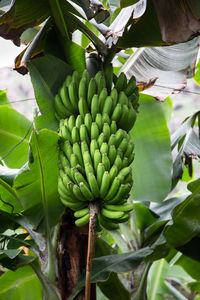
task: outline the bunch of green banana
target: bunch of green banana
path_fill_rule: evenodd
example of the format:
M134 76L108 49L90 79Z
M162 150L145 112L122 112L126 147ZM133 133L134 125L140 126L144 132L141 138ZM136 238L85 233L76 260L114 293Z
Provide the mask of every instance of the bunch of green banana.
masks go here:
M132 100L128 99L132 92L136 87L133 79L123 81L125 75L120 75L108 95L105 79L100 71L90 81L88 72L86 70L80 79L77 72L73 72L72 76L68 76L55 99L56 115L60 122L60 126L59 133L61 138L59 148L59 170L58 190L62 203L74 211L74 216L78 219L74 222L78 226L83 226L89 222L89 210L88 206L91 202L96 204L99 208L98 219L99 224L108 229L112 230L118 228L118 223L128 221L128 214L133 208L132 204L127 204L127 200L133 183L131 167L130 166L134 159L134 145L128 132L133 126L136 116Z
M89 73L85 69L81 78L80 78L76 70L72 75L67 77L55 98L55 104L56 116L58 120L67 118L72 115L76 116L79 114L83 117L86 113L90 113L94 122L97 114L107 113L111 120L116 121L118 127L128 131L133 127L136 119L136 112L138 105L138 90L136 86L135 78L133 77L127 82L126 76L122 72L117 79L110 92L107 88L105 79L101 71L98 72L94 78L89 79Z

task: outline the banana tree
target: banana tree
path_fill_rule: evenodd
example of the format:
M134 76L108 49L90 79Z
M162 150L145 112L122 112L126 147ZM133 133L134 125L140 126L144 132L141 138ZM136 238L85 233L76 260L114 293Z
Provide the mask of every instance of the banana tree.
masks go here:
M199 292L199 277L190 266L199 262L198 248L200 227L199 206L199 179L188 184L188 195L172 197L174 188L185 172L192 176L192 159L200 156L200 142L196 132L196 123L199 128L199 110L188 118L173 136L171 144L167 121L170 117L171 105L170 98L164 104L155 100L163 100L172 93L179 92L186 86L186 80L193 76L199 41L198 37L200 8L197 0L188 0L183 2L165 1L123 0L116 2L48 0L40 1L14 1L0 0L0 37L12 40L15 45L28 44L15 60L15 70L22 74L30 74L38 106L32 123L12 108L4 90L0 94L0 156L4 167L1 172L0 187L1 242L0 259L3 274L0 279L2 288L1 299L25 299L30 290L31 297L41 299L96 299L166 299L166 295L179 299L184 299L183 291L174 287L172 279L182 287L184 278L192 292ZM178 145L178 153L173 164L171 151ZM168 270L171 264L176 275L182 268L186 271L179 277ZM19 279L23 288L14 287ZM150 281L155 277L156 285Z

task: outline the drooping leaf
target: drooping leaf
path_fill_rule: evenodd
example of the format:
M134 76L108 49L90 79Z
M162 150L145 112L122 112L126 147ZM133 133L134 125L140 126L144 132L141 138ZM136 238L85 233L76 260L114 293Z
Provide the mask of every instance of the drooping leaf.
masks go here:
M141 0L136 3L128 7L126 7L122 9L114 20L109 27L113 36L118 37L119 37L123 36L125 31L127 30L127 26L132 23L134 19L137 19L141 17L144 13L146 9L147 0ZM109 45L109 40L107 42Z
M67 75L71 74L72 68L68 65L59 59L53 56L48 55L34 60L29 63L28 67L34 89L36 99L42 116L40 116L35 119L37 129L45 128L57 130L58 126L57 121L55 117L54 102L54 97L58 91L59 88L65 79Z
M166 122L165 115L162 109L162 103L157 102L152 97L145 95L140 95L140 102L139 113L135 125L131 132L135 146L135 159L133 163L133 175L134 183L132 193L134 200L143 201L162 202L167 195L171 186L171 174L172 162L170 146L170 140L169 131Z
M128 300L130 296L129 293L123 285L119 279L117 274L115 273L111 273L107 281L103 282L98 282L98 286L104 294L105 295L110 299L116 298L114 299L118 300ZM95 257L99 257L104 255L108 255L112 253L113 249L106 242L99 238L100 239L96 239L96 246Z
M33 156L33 162L29 164L30 170L20 174L15 178L14 187L24 209L28 219L33 223L36 228L39 224L41 230L44 231L43 222L45 222L47 226L52 226L56 224L63 210L63 206L58 198L57 186L58 174L58 151L57 147L58 133L45 129L38 133L34 130L30 144L32 148Z
M199 20L191 11L189 7L186 2L184 4L176 1L167 1L162 0L158 2L154 0L148 0L146 10L144 14L137 22L132 24L119 40L118 47L125 48L132 47L155 46L161 46L185 42L189 40L196 34L198 35L200 24Z
M49 15L49 5L47 0L41 1L29 0L31 1L21 0L14 0L12 4L9 9L5 14L0 17L0 36L6 39L9 39L13 41L15 45L20 46L20 37L23 32L28 28L38 25L44 21Z
M29 299L30 300L42 300L42 288L39 280L34 272L30 266L24 266L15 271L16 272L10 271L6 271L0 278L0 284L1 288L0 293L0 299L2 300L6 300L10 299L15 300L27 300L27 294Z
M164 234L168 243L174 247L179 247L189 242L193 237L197 236L200 232L200 217L198 208L200 204L200 187L194 184L195 188L192 194L187 197L184 201L174 208L172 215L172 221L173 221L172 225L167 225L164 231Z
M126 253L120 254L108 255L93 259L92 267L91 282L95 282L107 280L108 277L110 273L114 272L118 273L119 272L127 272L134 269L148 256L153 252L149 247L144 248L133 252ZM77 285L71 295L69 299L70 300L74 299L74 298L84 286L85 277L85 273L80 279Z
M28 143L30 135L31 123L26 117L21 114L11 107L4 91L1 91L0 96L0 155L2 159L8 167L13 168L21 168L25 164L28 159Z
M183 164L185 160L185 162L186 167L189 162L191 165L190 159L195 158L197 158L196 159L200 157L200 142L199 138L196 134L194 130L191 128L190 128L184 138L181 146L179 150L173 165L173 177L175 180L182 177L183 171ZM190 169L190 164L188 167L189 171ZM189 175L192 176L192 174ZM193 172L188 172L191 173Z
M175 93L180 92L185 88L186 83L186 79L192 77L193 75L191 71L193 70L196 59L198 53L199 45L199 38L195 38L187 42L167 47L143 48L137 49L130 57L124 65L121 70L121 72L124 72L128 77L135 76L137 80L137 82L145 87L150 82L153 80L156 80L152 87L147 89L142 93L144 93L157 98L157 99L162 101L171 94Z
M179 196L171 198L166 200L161 203L151 203L150 206L151 210L157 214L158 215L159 215L161 220L169 220L173 217L171 215L174 208L186 199L187 195L181 195L183 196Z

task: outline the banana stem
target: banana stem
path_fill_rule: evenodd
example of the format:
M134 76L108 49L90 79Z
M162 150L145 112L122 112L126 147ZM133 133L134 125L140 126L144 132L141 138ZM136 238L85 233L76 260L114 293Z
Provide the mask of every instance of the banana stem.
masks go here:
M90 208L89 206L90 212L89 228L88 239L88 245L87 256L86 271L85 290L85 300L90 300L91 290L91 276L92 262L93 257L94 259L95 251L95 243L96 233L95 229L96 217L98 213L98 207L95 205L94 204L90 204Z

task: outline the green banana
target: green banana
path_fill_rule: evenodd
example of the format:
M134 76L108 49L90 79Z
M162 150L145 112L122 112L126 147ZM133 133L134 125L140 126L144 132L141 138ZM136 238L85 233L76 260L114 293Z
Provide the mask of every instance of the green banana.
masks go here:
M68 118L67 122L67 126L69 130L69 131L73 131L72 130L75 125L75 119L74 115L72 115Z
M103 175L105 171L105 167L104 167L103 163L99 163L97 167L96 176L97 174L97 182L100 189L101 187L101 186Z
M78 144L80 143L74 143L73 146L73 153L75 153L78 159L79 164L83 166L83 159L80 145Z
M69 94L69 98L72 105L73 106L75 111L78 112L78 96L75 84L73 83L75 82L71 82L69 85L68 90Z
M110 171L110 161L108 157L107 153L103 153L102 156L102 163L104 164L105 168L106 171Z
M100 150L101 154L106 153L108 153L108 144L107 143L103 143L100 148Z
M79 129L75 126L74 126L71 132L72 143L79 143L80 141Z
M79 210L85 207L85 204L82 202L76 200L76 202L72 202L74 203L67 201L69 200L64 199L61 197L60 199L63 204L69 208L74 211Z
M106 137L104 133L102 132L99 136L97 140L97 141L99 148L101 147L102 143L106 141Z
M118 122L121 116L122 112L122 105L119 103L118 103L115 108L111 116L111 120L113 120L117 122Z
M117 90L119 92L125 89L125 88L127 84L127 80L125 75L122 71L117 79L115 85L115 87Z
M115 177L113 181L111 181L112 183L109 190L107 194L105 195L104 200L107 201L111 200L117 193L121 184L121 183L118 177Z
M60 119L65 118L71 115L70 114L70 113L66 108L62 102L62 101L59 95L57 94L55 97L55 108L56 112Z
M83 217L84 216L89 213L89 209L87 208L83 208L85 209L78 210L74 213L74 217L79 218Z
M94 155L94 168L97 173L97 170L98 164L102 162L102 156L99 149L96 149Z
M74 153L72 153L70 157L70 163L71 167L76 167L77 164L79 164L78 158L76 154Z
M102 206L101 213L102 215L107 218L112 220L121 218L124 214L124 212L116 211L112 211L103 207Z
M121 142L118 147L120 149L121 149L122 152L125 153L127 149L128 143L128 142L127 138L123 138Z
M80 134L80 140L81 142L85 141L88 145L90 144L90 140L88 135L88 131L87 130L86 125L82 124L80 127L80 132L79 130Z
M88 224L90 216L88 212L87 214L80 218L75 221L76 226L81 227L87 224Z
M110 170L110 174L111 182L113 182L114 178L117 176L118 172L118 167L114 164L113 164Z
M128 212L132 211L134 206L132 205L134 204L130 204L126 203L127 204L119 205L113 205L105 204L104 207L109 210L113 211L117 211Z
M98 144L96 140L94 138L92 141L91 139L90 148L90 153L93 160L94 162L94 156L95 150L99 149L98 148Z
M86 101L82 96L80 99L79 97L78 106L79 112L82 117L84 117L88 112L89 114L89 111L88 106Z
M74 184L73 189L73 193L75 197L76 198L80 201L82 201L86 202L87 200L83 195L78 185Z
M86 114L84 119L84 123L86 127L88 132L90 132L92 121L92 119L91 114L87 113L89 114Z
M87 96L87 87L88 89L87 83L87 79L83 77L84 78L81 78L78 89L78 95L79 99L83 98L86 102Z
M100 132L101 131L102 131L103 122L102 117L103 116L99 113L97 113L96 116L95 121L98 126Z
M102 112L102 114L107 113L108 115L109 116L110 116L112 111L111 111L112 109L113 101L111 97L112 96L107 96L107 98L106 98Z
M104 123L103 126L102 132L105 134L106 140L107 142L109 140L111 132L110 131L110 127L108 123Z
M91 128L91 132L90 137L91 135L91 140L96 139L97 140L99 136L99 129L97 124L95 123L97 122L92 122Z
M119 94L119 97L118 102L123 106L124 105L128 106L129 102L127 97L125 93L123 92L125 91L121 91Z
M128 106L127 105L123 105L122 108L122 113L120 118L117 123L117 126L120 128L125 129L127 125L128 116L129 112Z
M96 82L94 78L92 78L89 83L88 88L87 95L87 99L88 107L91 107L92 97L93 99L94 94L97 94L97 87Z
M117 129L116 121L112 120L110 127L111 133L114 134L116 133Z
M109 188L110 184L110 176L108 171L105 171L102 178L102 181L100 189L100 196L103 200Z
M82 141L81 144L81 149L82 155L83 157L83 153L87 151L89 151L89 149L88 145L86 141Z
M99 111L102 112L104 107L105 101L108 95L107 89L105 88L103 88L99 95Z
M135 88L136 88L136 80L134 76L133 75L129 81L128 81L127 85L124 90L124 92L128 98L132 93L133 93Z
M82 182L80 182L79 187L81 191L84 196L88 201L92 201L94 200L94 196L91 192L89 188Z
M98 220L101 226L102 225L105 229L110 230L116 230L120 227L118 225L107 219L103 216L102 217L101 211L99 215L98 213Z
M102 123L105 124L103 123L108 123L110 126L110 118L108 114L107 113L103 113L102 116Z
M90 172L87 175L87 177L90 189L95 198L98 198L100 193L97 181L95 177L94 173Z
M112 102L112 111L114 111L114 107L115 109L117 102L118 104L118 93L116 88L113 88L110 94L111 97L113 101Z
M80 131L80 127L83 123L83 117L80 115L78 115L76 119L75 125Z
M60 129L60 135L63 139L68 140L71 142L72 142L72 139L70 131L64 126L63 125Z
M91 106L91 115L94 122L95 120L97 113L99 113L99 102L98 95L95 94L92 99Z
M60 97L62 100L63 104L69 113L72 114L76 113L76 110L75 112L74 108L71 103L69 97L68 90L65 84L64 83L59 92Z
M110 163L112 166L116 158L117 152L117 151L114 145L111 145L109 148L108 155L109 161L110 159Z

